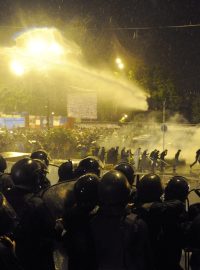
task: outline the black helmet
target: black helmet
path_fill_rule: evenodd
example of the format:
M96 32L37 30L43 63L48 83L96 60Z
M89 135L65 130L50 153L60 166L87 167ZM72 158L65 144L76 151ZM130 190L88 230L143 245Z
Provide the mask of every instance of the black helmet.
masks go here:
M93 173L97 175L98 176L100 176L100 172L101 168L99 161L94 157L87 157L83 159L79 162L78 168L77 166L76 172L77 176L79 176L83 175L87 173Z
M5 171L7 167L7 163L5 159L1 154L0 156L0 172L4 172Z
M166 188L165 189L165 200L176 200L185 201L188 195L189 191L189 185L186 178L182 176L175 176L171 178L167 184Z
M62 181L70 180L74 178L73 171L73 165L71 160L69 160L65 162L60 165L58 169L59 182Z
M134 172L133 168L131 164L127 162L123 162L119 164L114 167L114 169L119 171L123 173L126 177L130 185L133 185L134 181Z
M100 203L103 205L114 206L125 206L128 202L130 198L131 189L128 181L125 175L119 171L115 170L112 170L104 174L99 184L99 191L98 191Z
M7 234L12 232L15 226L16 224L17 226L17 218L16 214L14 210L3 195L4 194L0 193L0 236Z
M12 166L11 171L11 176L13 181L15 185L25 189L29 191L34 192L38 191L41 187L41 183L43 183L46 173L40 163L36 160L34 160L30 158L25 158L18 161Z
M163 188L162 184L161 179L158 175L154 174L145 174L140 180L137 185L137 197L139 202L141 202L145 203L159 201L161 196L163 193Z
M34 152L33 152L30 157L30 158L34 159L38 159L43 161L46 165L47 167L49 164L49 157L46 151L42 150L38 150Z
M84 206L91 206L91 208L94 208L98 201L98 189L99 179L97 175L93 174L86 174L80 177L79 177L74 186L74 194L76 199L77 205Z

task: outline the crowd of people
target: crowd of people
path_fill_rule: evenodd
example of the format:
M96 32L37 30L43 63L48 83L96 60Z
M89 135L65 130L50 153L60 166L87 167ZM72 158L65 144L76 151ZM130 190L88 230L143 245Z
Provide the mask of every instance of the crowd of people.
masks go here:
M0 163L0 270L53 270L58 269L79 270L123 270L127 269L136 270L179 270L183 269L180 263L183 250L191 253L190 264L192 270L200 269L200 202L189 206L186 202L190 189L187 179L182 176L173 176L164 187L160 176L154 173L144 174L141 178L135 174L133 166L126 161L115 164L111 170L102 172L102 163L95 157L86 157L81 160L76 169L70 160L63 163L58 167L58 184L51 186L51 181L48 177L49 156L45 150L33 151L30 157L20 159L14 163L9 173L4 173L7 167L5 159L1 156ZM55 259L55 250L60 251L60 261ZM195 189L196 195L200 194L199 190Z
M72 129L57 128L51 129L26 129L4 130L0 132L0 142L1 152L6 152L10 151L15 152L31 153L37 149L42 148L47 150L52 159L66 159L66 157L73 159L80 159L90 155L98 157L103 162L110 164L116 164L119 162L123 161L131 163L137 171L144 172L150 171L154 172L157 170L164 172L166 167L171 167L175 173L176 169L180 163L179 158L181 151L181 149L174 153L170 153L170 162L165 160L168 152L166 148L164 151L145 149L145 144L138 148L140 141L135 141L134 138L138 133L131 129L126 130L126 128L121 129L113 128L96 128L76 127ZM197 160L191 167L196 164Z

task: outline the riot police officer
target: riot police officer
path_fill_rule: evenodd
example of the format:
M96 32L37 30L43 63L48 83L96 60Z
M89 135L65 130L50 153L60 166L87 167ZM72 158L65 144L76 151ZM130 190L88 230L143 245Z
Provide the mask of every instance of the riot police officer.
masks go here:
M79 162L79 163L75 171L75 177L79 177L87 173L93 173L97 175L98 176L100 176L101 170L101 166L100 161L99 161L94 157L87 157L83 159Z
M11 167L11 176L15 186L10 191L6 193L6 197L16 212L20 220L18 228L15 235L17 244L16 247L16 253L20 260L25 270L41 269L42 270L54 270L53 253L53 247L52 242L55 236L55 222L43 201L37 194L41 189L41 184L46 176L46 173L40 163L33 159L29 158L25 158L18 161Z
M175 176L170 179L165 188L164 195L164 206L162 218L162 236L160 240L160 251L158 255L158 261L160 268L164 270L170 269L174 270L181 269L180 262L182 251L183 246L184 248L184 230L182 225L187 221L187 215L185 202L189 193L189 186L186 178L181 176ZM163 265L163 260L165 262Z
M96 270L96 264L94 251L94 247L89 223L94 214L93 211L96 206L98 202L98 189L99 179L96 174L86 174L79 177L74 186L74 192L75 202L74 207L70 208L66 205L64 212L64 227L66 231L65 235L63 237L64 246L65 246L69 260L68 267L69 270Z
M65 162L60 165L58 169L58 174L59 178L58 182L69 181L73 179L74 179L75 175L74 177L73 165L71 160L69 160Z
M17 258L15 254L15 242L13 238L13 233L18 223L18 220L16 214L14 210L9 204L4 196L0 192L0 269L3 270L23 270L18 259Z
M140 220L139 220L135 214L127 214L126 210L126 206L130 199L130 194L131 190L127 179L124 174L117 170L113 170L104 174L99 184L98 195L99 193L99 210L96 215L91 221L92 233L94 241L97 259L98 269L108 269L112 270L117 269L151 269L149 258L147 229L145 224Z

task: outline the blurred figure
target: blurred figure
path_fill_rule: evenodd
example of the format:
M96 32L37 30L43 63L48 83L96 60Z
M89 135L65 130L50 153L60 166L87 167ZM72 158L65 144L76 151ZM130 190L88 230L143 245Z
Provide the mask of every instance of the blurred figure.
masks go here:
M120 154L121 158L122 163L124 161L126 161L126 149L127 148L123 147Z
M160 158L160 171L163 172L164 172L165 167L166 165L165 158L168 152L168 151L166 148L162 153L161 151Z
M99 153L100 147L97 146L96 145L92 151L92 155L97 157Z
M72 161L70 160L69 160L65 162L60 165L58 169L58 174L59 178L58 183L61 182L66 181L70 181L74 179L74 174Z
M149 161L150 163L148 156L148 150L146 149L147 150L143 151L141 158L140 166L139 167L139 171L143 172L149 169Z
M146 225L133 214L127 214L126 209L127 203L129 202L131 189L127 179L120 171L113 170L104 174L99 184L98 195L99 193L99 209L96 216L91 221L92 234L94 239L98 269L120 270L125 269L151 269L151 266L149 258L149 254L148 237Z
M158 162L159 154L159 150L156 150L155 148L155 150L151 152L150 156L151 162L152 160L151 165L151 169L152 173L155 173L155 171L158 165L157 160Z
M180 148L176 153L174 158L173 169L173 173L176 173L176 169L179 164L179 158L181 150Z
M138 170L139 166L140 159L141 153L141 148L140 147L138 148L137 149L134 153L133 156L134 154L134 165L136 172Z
M100 151L99 157L102 162L104 163L105 161L105 153L106 155L105 147L102 147Z
M118 160L119 150L119 146L115 147L117 148L114 148L112 160L112 164L115 164L113 165L117 164Z
M114 161L113 157L115 154L115 148L113 147L109 149L107 153L107 163L110 164L114 164Z
M198 162L200 162L200 150L199 148L196 152L195 160L190 166L191 170L193 166Z

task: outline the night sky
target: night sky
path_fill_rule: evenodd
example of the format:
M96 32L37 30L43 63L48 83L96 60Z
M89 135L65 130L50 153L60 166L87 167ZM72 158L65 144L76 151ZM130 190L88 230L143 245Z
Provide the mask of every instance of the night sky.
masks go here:
M160 65L168 76L172 78L177 88L184 93L189 90L194 91L200 91L200 54L199 50L200 42L200 27L170 28L164 28L167 26L172 26L191 25L200 23L200 1L196 0L69 0L46 0L40 1L14 0L0 0L0 26L27 26L34 26L53 25L57 26L66 25L76 18L80 20L89 21L87 26L94 36L98 39L105 39L104 46L111 43L111 37L116 37L120 44L127 52L127 54L134 55L144 60L147 65ZM13 28L5 28L0 28L1 33L4 37L10 33L17 31ZM146 27L149 29L144 29L130 30L117 28L132 28L138 28ZM6 45L7 38L1 40Z

